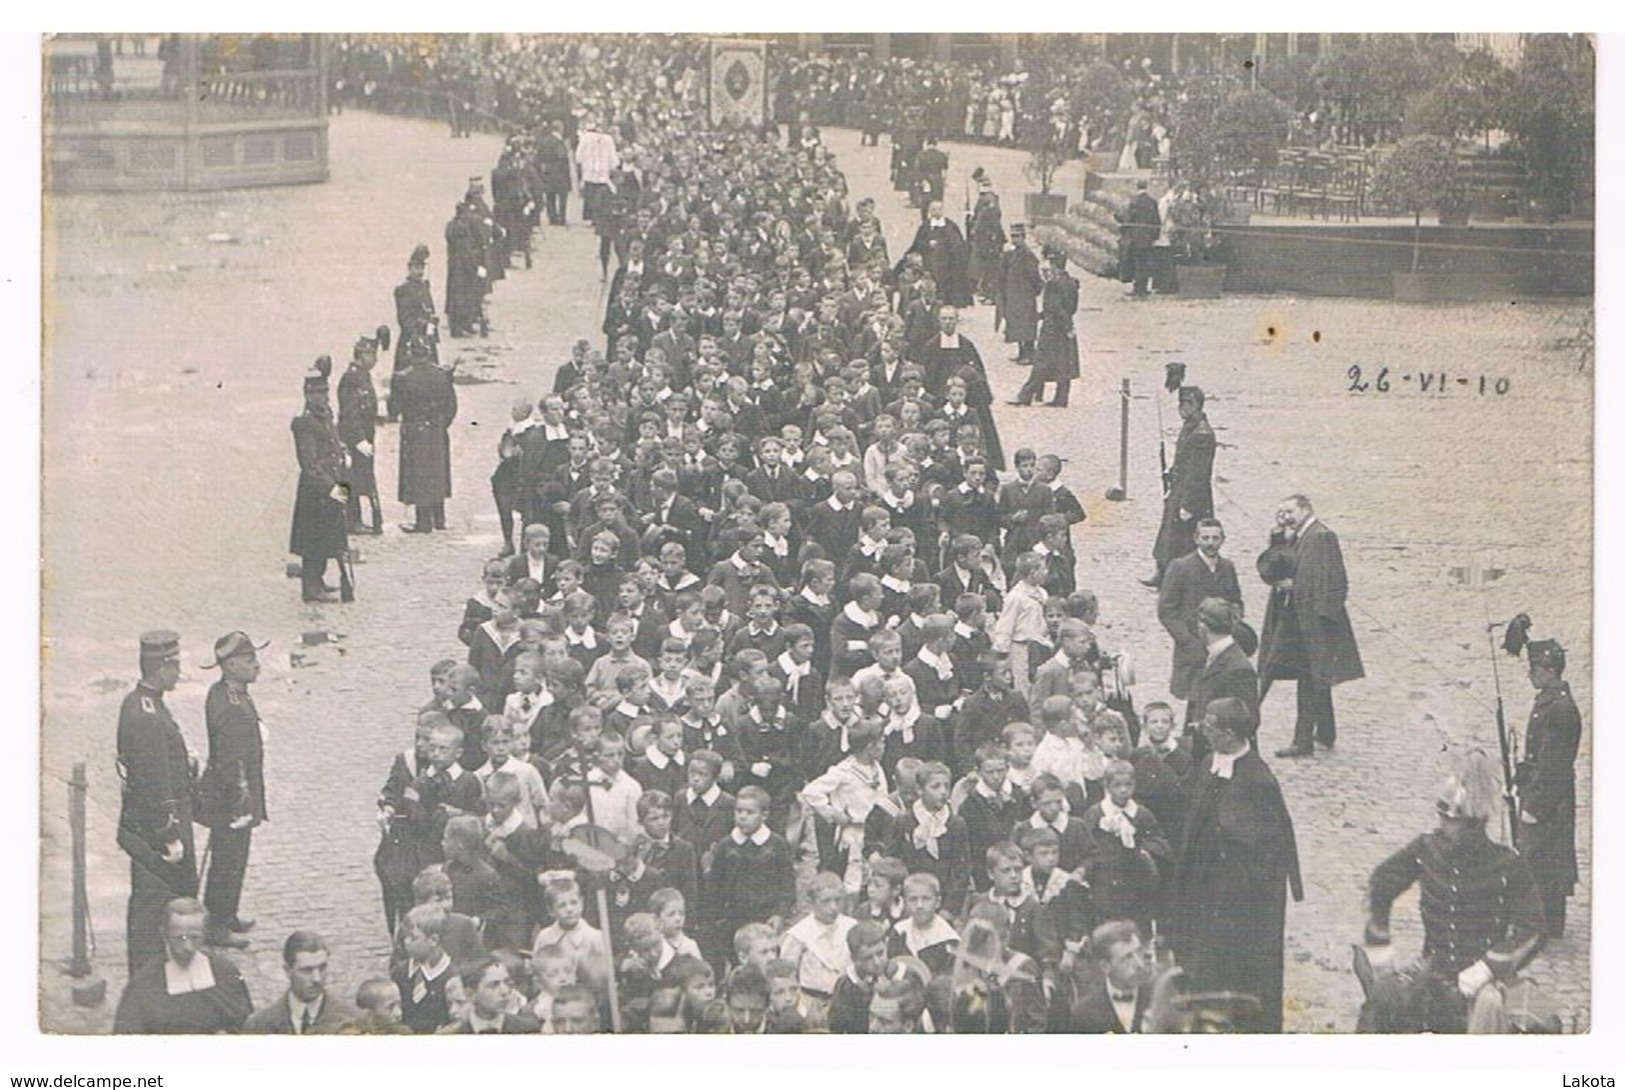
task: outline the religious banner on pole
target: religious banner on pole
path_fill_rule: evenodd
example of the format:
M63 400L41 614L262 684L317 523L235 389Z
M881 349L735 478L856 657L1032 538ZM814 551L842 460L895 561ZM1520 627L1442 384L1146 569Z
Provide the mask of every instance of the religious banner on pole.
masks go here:
M714 126L739 125L751 128L760 127L767 118L766 42L731 39L715 39L710 42L710 72L709 87L710 121Z

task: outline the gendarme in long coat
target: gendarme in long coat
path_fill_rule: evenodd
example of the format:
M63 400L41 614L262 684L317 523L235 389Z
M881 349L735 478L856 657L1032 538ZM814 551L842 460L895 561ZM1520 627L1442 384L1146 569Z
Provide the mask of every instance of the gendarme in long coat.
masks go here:
M400 376L395 383L395 395L401 414L398 500L412 505L441 503L451 495L449 428L457 413L457 398L451 372L427 363L418 363Z
M1525 734L1526 756L1520 764L1518 781L1521 809L1536 820L1519 826L1517 845L1542 891L1549 915L1562 910L1562 902L1572 893L1577 880L1575 763L1582 734L1582 721L1567 682L1559 681L1554 686L1537 691ZM1550 923L1561 922L1560 914Z
M1078 346L1074 322L1079 296L1079 282L1068 273L1058 272L1043 283L1040 329L1035 349L1033 376L1034 381L1056 382L1078 378L1080 374Z
M996 317L1002 322L1005 343L1020 343L1034 341L1038 335L1038 298L1043 286L1038 256L1024 245L1018 245L1002 253L996 289Z
M1173 914L1175 950L1193 988L1200 991L1234 991L1259 997L1261 1005L1259 1030L1280 1033L1282 1026L1286 894L1301 902L1303 891L1293 825L1276 778L1254 749L1235 759L1228 779L1214 772L1213 756L1191 772L1188 814L1176 872Z
M1317 519L1300 532L1295 546L1296 564L1291 593L1291 607L1304 648L1307 679L1318 685L1331 686L1364 677L1363 666L1345 604L1348 588L1348 580L1337 536Z
M318 415L308 411L291 422L300 473L290 534L289 552L304 559L325 560L342 556L347 549L346 502L332 497L332 489L347 478L345 449L330 415Z
M1171 481L1164 503L1162 520L1153 549L1153 557L1161 567L1194 549L1193 532L1197 522L1214 514L1212 476L1216 445L1216 437L1204 412L1195 412L1185 420L1176 443L1174 458L1169 470ZM1191 516L1188 520L1180 518L1181 509Z

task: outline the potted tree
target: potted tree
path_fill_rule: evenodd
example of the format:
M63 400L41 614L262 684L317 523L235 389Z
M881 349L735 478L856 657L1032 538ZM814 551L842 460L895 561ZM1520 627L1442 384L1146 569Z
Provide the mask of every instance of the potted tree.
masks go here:
M1395 300L1418 302L1434 298L1440 286L1429 282L1440 275L1420 271L1420 233L1422 212L1437 209L1444 203L1461 200L1464 196L1459 164L1454 141L1438 135L1421 135L1406 138L1378 166L1373 176L1371 190L1374 203L1413 215L1413 242L1410 271L1393 272Z
M1038 192L1027 192L1024 197L1024 210L1027 221L1035 225L1050 222L1061 217L1066 211L1066 195L1052 192L1056 176L1067 161L1062 151L1049 136L1046 126L1044 139L1031 150L1022 171L1030 183L1038 187Z
M1178 195L1169 208L1181 295L1218 294L1225 275L1223 233L1216 228L1234 215L1223 194L1234 178L1259 175L1276 164L1279 147L1286 139L1289 114L1284 104L1267 92L1242 88L1223 76L1192 88L1176 109L1173 120L1172 146L1169 166Z

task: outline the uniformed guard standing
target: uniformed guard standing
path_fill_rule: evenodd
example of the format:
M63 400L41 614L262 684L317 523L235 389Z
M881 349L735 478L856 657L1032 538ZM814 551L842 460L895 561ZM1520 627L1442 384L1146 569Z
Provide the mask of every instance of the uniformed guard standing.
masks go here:
M156 630L140 636L140 680L121 705L117 733L117 763L122 782L122 803L117 838L119 846L131 858L131 889L127 912L127 959L130 972L164 955L163 929L166 905L171 899L196 896L198 885L192 826L191 780L193 771L185 740L164 701L164 694L174 689L180 674L179 636L171 630Z
M1176 442L1174 457L1164 481L1164 509L1159 532L1153 547L1153 556L1156 566L1154 576L1140 581L1146 586L1159 587L1167 565L1173 560L1191 551L1196 523L1214 514L1212 478L1217 439L1205 413L1205 394L1199 387L1181 386L1178 391L1178 405L1183 424Z
M1572 895L1578 876L1575 842L1576 805L1574 768L1582 730L1580 713L1562 676L1566 666L1566 652L1555 640L1531 641L1527 646L1529 678L1536 691L1525 737L1525 756L1516 771L1521 815L1515 841L1541 891L1549 937L1561 937L1565 931L1567 899Z
M381 507L375 467L375 443L378 412L378 399L372 376L379 346L377 338L362 337L356 343L351 364L339 382L337 429L348 456L350 492L345 506L348 533L382 534ZM361 499L367 498L372 517L370 528L361 522ZM387 337L388 327L380 327L379 333Z
M244 949L249 943L238 936L252 929L255 922L238 914L253 828L267 820L265 801L262 723L249 691L261 668L255 652L267 645L255 643L244 633L237 630L219 638L214 645L214 664L223 674L208 691L205 708L209 763L201 780L200 802L205 811L200 820L212 830L203 902L207 912L206 938L210 945Z
M1535 956L1543 941L1544 918L1536 886L1520 854L1489 839L1485 826L1498 809L1498 794L1488 756L1476 750L1465 755L1460 769L1445 781L1436 805L1439 817L1438 830L1420 836L1379 865L1371 876L1365 942L1372 947L1388 946L1391 905L1410 885L1419 884L1427 979L1426 1026L1432 1032L1463 1032L1468 1028L1471 1006L1488 984L1508 980Z
M348 548L345 512L349 489L346 478L345 449L335 426L328 398L331 359L321 356L304 380L305 411L291 422L300 472L288 550L301 558L302 597L305 602L333 602L333 589L323 580L329 559L344 559ZM341 585L346 599L352 595L347 569L341 562Z
M393 402L393 381L406 367L408 344L419 340L427 345L431 359L437 358L437 323L436 310L426 273L430 252L427 246L419 243L409 257L407 279L393 290L399 334L396 344L387 410L389 420L396 421L400 412Z

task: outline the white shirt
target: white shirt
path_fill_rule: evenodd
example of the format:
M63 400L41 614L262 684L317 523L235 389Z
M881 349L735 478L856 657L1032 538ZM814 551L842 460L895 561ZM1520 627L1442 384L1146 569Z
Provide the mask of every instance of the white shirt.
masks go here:
M748 842L760 847L768 842L772 834L768 826L764 824L748 837L741 833L737 827L730 832L731 839L737 844L742 846Z
M183 968L167 956L164 963L166 993L171 996L188 994L213 988L216 984L209 958L202 951L194 954L189 965Z
M941 916L935 916L930 924L923 929L919 928L911 917L906 917L895 924L894 929L903 937L905 945L910 954L918 954L921 950L947 942L957 942L960 937L956 930Z
M692 804L698 801L702 801L708 806L714 806L721 793L720 785L713 783L702 795L696 795L692 788L686 788L684 793L687 803Z
M1211 756L1210 769L1211 773L1219 778L1228 780L1233 778L1234 766L1236 761L1251 751L1251 743L1244 743L1243 747L1234 754L1222 754L1214 751Z
M809 676L811 671L811 662L796 663L788 651L784 651L776 661L778 666L785 675L786 693L792 701L799 699L799 685L801 680Z
M300 1000L290 990L286 997L294 1035L304 1035L307 1012L309 1022L313 1025L320 1015L325 996L319 994L310 1004Z
M620 161L613 137L606 133L585 130L580 132L575 157L584 184L591 183L606 184L610 182L611 172L618 166Z
M644 752L644 757L651 765L657 769L663 770L673 763L680 767L686 766L686 756L680 749L676 754L668 755L659 749L657 745L650 745Z
M1083 785L1088 779L1101 779L1104 769L1104 757L1078 737L1064 738L1051 732L1045 736L1034 752L1031 764L1036 773L1050 772L1066 784Z
M825 995L832 993L841 976L852 966L851 954L846 941L848 932L858 923L854 918L842 914L829 924L823 924L810 914L803 918L785 934L782 956L798 965L798 979L803 988Z
M1207 663L1212 662L1235 642L1233 636L1225 635L1207 647Z

